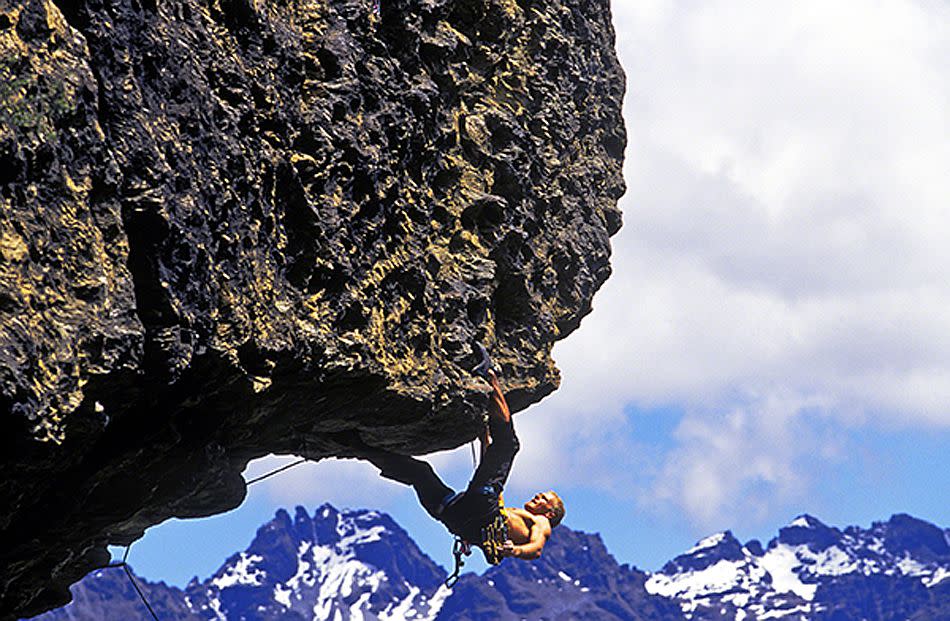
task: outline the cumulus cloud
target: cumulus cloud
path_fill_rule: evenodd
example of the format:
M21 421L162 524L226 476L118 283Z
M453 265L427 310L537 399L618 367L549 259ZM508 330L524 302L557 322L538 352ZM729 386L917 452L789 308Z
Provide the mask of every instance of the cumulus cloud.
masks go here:
M816 409L841 430L862 425L950 428L950 236L950 140L950 4L905 0L780 3L772 1L714 0L706 3L614 1L619 54L629 78L625 111L629 136L624 228L614 241L614 275L594 301L595 311L578 332L554 349L564 377L564 387L540 406L545 412L536 424L530 413L518 422L532 433L519 466L526 485L552 475L550 465L560 452L568 485L585 469L610 488L610 473L625 472L625 483L647 506L670 505L684 510L697 522L708 523L725 514L762 514L772 502L801 496L809 488L808 462L832 459L835 443L816 436L812 444L793 441L813 429ZM625 419L624 407L631 404L646 408L673 404L687 413L653 466L627 463L648 448L616 431L644 419Z
M737 408L719 415L687 415L673 431L679 444L666 455L650 487L641 492L641 503L662 511L669 505L682 507L697 524L707 529L735 527L737 516L742 516L738 523L743 525L772 518L775 507L798 503L807 498L807 478L819 457L834 459L842 454L840 439L810 425L808 411L823 404L771 396L751 408Z
M624 204L627 227L616 245L616 280L596 303L606 315L592 331L608 347L620 324L632 332L629 343L642 349L616 353L652 371L638 379L634 394L706 402L713 395L778 384L805 393L821 392L942 425L950 425L950 407L938 412L919 399L894 402L910 386L935 375L950 379L948 285L950 221L943 217L950 194L950 142L950 86L944 58L950 57L950 9L943 3L886 2L786 3L726 2L662 4L662 17L643 24L625 14L629 3L616 3L620 51L629 74L627 109L631 137L627 175L631 190ZM895 377L895 388L878 391L880 375ZM573 365L577 351L569 350L564 364Z

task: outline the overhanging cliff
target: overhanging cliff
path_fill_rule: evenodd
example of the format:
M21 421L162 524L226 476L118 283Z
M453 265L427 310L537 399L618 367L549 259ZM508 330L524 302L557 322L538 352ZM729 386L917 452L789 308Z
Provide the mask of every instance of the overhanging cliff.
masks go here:
M69 584L106 559L105 544L129 542L163 519L213 514L238 505L245 494L240 472L248 460L274 451L317 458L348 453L332 434L357 428L368 441L415 454L455 446L472 439L480 426L488 386L470 375L475 340L487 344L500 365L513 409L520 409L554 391L559 380L549 350L589 312L592 296L609 274L609 238L620 226L621 167L625 136L620 110L625 81L615 56L608 0L382 0L378 13L372 0L2 0L0 8L0 426L4 475L0 487L0 617L31 614L67 601Z

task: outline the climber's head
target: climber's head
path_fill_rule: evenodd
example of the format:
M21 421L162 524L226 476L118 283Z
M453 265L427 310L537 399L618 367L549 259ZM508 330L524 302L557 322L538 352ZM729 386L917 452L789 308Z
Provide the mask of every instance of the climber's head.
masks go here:
M553 491L546 491L548 492L538 493L524 504L524 509L533 514L546 516L551 523L552 528L558 525L561 521L565 513L564 504L560 497Z

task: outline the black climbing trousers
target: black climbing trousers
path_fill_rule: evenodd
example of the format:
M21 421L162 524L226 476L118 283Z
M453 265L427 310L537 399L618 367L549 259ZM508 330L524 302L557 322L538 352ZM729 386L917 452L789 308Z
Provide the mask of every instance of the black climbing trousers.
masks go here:
M500 508L499 499L520 445L511 422L504 422L493 417L488 420L492 440L466 489L458 494L444 483L427 462L412 457L375 449L364 453L364 457L379 468L382 476L412 486L425 510L434 518L446 525L449 530L471 542L479 541L481 528L493 518Z

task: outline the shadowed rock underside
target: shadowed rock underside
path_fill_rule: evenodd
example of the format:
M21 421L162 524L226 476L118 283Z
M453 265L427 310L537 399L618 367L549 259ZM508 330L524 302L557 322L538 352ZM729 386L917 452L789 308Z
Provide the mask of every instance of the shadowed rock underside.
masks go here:
M27 0L3 0L0 5L0 439L3 445L0 515L0 617L30 615L66 602L68 585L107 560L106 543L127 543L166 518L210 515L239 505L246 491L240 473L248 460L273 452L322 457L350 454L334 433L355 429L369 442L413 454L454 447L473 438L481 425L488 385L470 375L476 339L490 348L502 371L513 409L520 410L555 390L559 377L549 354L552 344L576 328L609 273L609 237L620 227L621 166L625 135L619 111L625 82L614 52L608 0L535 2L524 0L384 0L377 15L372 0Z

